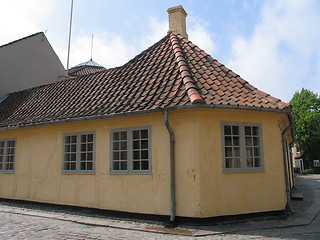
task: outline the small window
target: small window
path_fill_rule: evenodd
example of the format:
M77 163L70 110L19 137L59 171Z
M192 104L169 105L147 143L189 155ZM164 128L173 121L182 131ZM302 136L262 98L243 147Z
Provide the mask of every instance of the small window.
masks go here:
M111 131L111 164L110 168L112 173L150 173L151 169L151 131L150 127L141 127L137 128L116 129Z
M86 133L80 133L64 134L64 146L63 167L63 171L66 173L94 173L95 167L95 132L90 132Z
M7 139L5 140L0 140L0 172L6 172L10 173L14 172L15 156L16 141L13 139Z
M222 125L223 159L224 171L256 171L263 170L263 165L261 137L261 128L259 124L245 123L223 123Z

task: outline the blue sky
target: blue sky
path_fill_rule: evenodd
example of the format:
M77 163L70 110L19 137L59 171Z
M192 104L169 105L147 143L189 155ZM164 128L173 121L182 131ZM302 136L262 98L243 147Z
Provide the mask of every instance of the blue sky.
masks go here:
M320 94L320 1L316 0L165 0L137 0L133 1L125 0L74 0L73 22L71 46L70 67L89 60L91 56L91 39L94 34L93 55L93 60L108 68L122 65L166 35L168 28L168 21L167 8L182 5L188 14L187 19L187 30L190 40L219 61L237 73L257 88L285 101L289 101L295 92L304 87ZM0 15L1 30L0 45L4 44L40 31L46 32L46 36L62 62L66 66L70 8L71 0L12 0L1 2Z

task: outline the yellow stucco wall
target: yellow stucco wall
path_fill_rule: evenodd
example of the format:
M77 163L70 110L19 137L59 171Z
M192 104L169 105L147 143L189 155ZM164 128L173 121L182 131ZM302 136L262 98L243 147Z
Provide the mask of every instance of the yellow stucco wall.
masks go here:
M16 138L17 143L16 150L15 173L0 173L0 197L53 203L150 214L169 215L170 211L169 139L169 135L165 127L162 113L150 114L66 123L0 131L0 139L11 138ZM176 178L176 186L177 216L200 217L207 217L254 212L281 210L285 207L285 191L281 141L281 132L279 128L279 122L286 118L285 114L265 112L221 109L191 109L169 111L169 120L175 134ZM222 168L221 121L239 121L261 123L262 130L265 172L240 173L224 173ZM152 174L140 175L123 175L109 174L110 138L110 130L116 128L142 126L150 125L152 129ZM62 174L63 133L95 131L96 135L96 165L95 174Z

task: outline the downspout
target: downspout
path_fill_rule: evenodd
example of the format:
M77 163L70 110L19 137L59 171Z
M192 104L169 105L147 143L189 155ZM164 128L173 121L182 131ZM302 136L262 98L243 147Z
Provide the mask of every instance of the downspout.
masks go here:
M164 120L165 124L170 136L170 188L171 204L171 208L170 223L174 225L175 225L176 210L175 203L175 168L174 149L174 142L175 142L174 138L174 134L172 129L169 123L168 116L168 112L166 109L164 112Z
M291 203L290 188L289 176L288 169L289 171L288 166L286 163L289 160L287 156L287 149L286 144L285 135L292 127L292 125L290 125L282 131L282 139L283 155L283 159L285 176L286 194L287 201L287 205L286 207L289 212L293 213L293 211L291 207Z

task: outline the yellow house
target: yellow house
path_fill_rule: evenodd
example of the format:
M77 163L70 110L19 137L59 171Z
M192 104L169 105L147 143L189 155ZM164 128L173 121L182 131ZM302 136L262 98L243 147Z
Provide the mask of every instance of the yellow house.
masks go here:
M292 175L287 146L292 142L290 105L257 89L188 40L185 29L185 11L180 7L169 8L170 30L164 38L121 67L101 71L13 93L0 103L0 197L58 204L79 206L125 212L170 216L172 222L177 217L205 218L252 213L281 211L290 206L289 196L292 183Z

